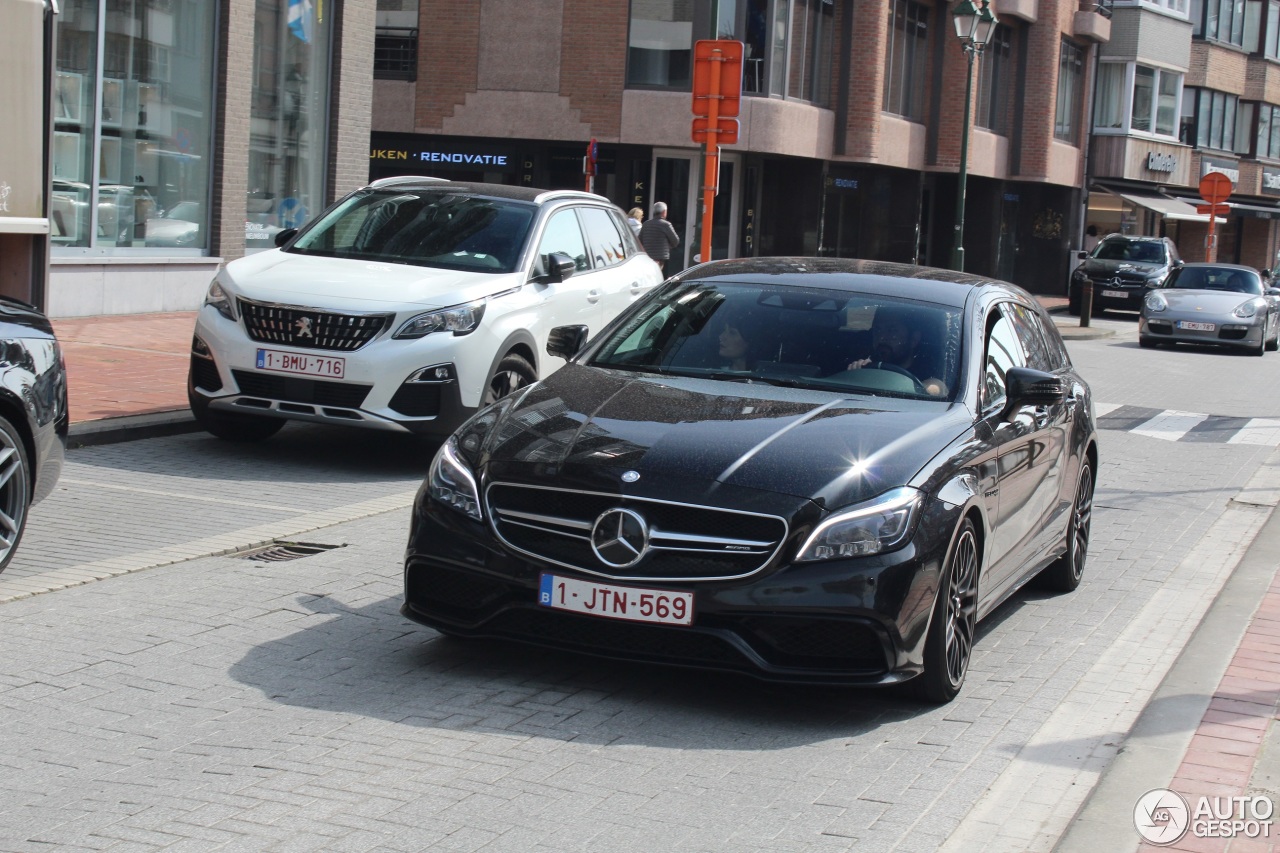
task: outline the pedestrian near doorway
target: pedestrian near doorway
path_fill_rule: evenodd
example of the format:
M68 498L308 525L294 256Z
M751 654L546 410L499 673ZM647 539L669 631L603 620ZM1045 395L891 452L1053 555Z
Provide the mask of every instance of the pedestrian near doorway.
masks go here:
M644 216L643 210L638 207L634 207L628 213L628 224L631 228L635 236L639 238L640 233Z
M660 201L654 203L651 209L651 218L642 224L639 236L640 241L647 254L656 262L663 271L664 278L670 276L673 271L668 269L672 250L679 246L680 239L674 228L667 219L667 205Z

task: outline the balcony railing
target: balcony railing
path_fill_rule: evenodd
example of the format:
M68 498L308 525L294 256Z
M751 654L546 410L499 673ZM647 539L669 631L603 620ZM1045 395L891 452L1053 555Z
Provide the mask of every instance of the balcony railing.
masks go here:
M417 74L418 28L378 27L375 32L374 65L374 79L416 80Z

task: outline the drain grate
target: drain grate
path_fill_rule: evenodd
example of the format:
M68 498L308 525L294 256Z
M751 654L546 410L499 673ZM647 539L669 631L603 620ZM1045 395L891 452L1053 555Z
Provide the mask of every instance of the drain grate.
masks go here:
M276 541L264 546L254 548L232 555L234 558L252 560L264 562L281 562L303 558L327 551L347 546L315 543Z

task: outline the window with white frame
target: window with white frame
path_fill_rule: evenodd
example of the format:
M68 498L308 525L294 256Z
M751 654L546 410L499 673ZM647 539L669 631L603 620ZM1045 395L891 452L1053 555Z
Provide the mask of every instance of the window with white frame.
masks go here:
M1115 62L1103 62L1099 64L1094 114L1095 130L1102 133L1138 133L1174 137L1178 131L1183 73L1131 63Z

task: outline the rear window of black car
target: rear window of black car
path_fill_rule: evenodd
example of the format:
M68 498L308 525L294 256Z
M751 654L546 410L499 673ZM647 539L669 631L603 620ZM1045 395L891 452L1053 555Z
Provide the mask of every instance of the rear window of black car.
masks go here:
M387 191L370 190L350 197L322 217L285 251L292 253L378 261L488 273L508 273L516 270L537 209L530 204L433 190Z
M587 362L591 365L625 370L799 387L864 395L951 400L956 394L962 342L960 309L884 296L823 289L737 283L682 281L666 285L603 339Z

